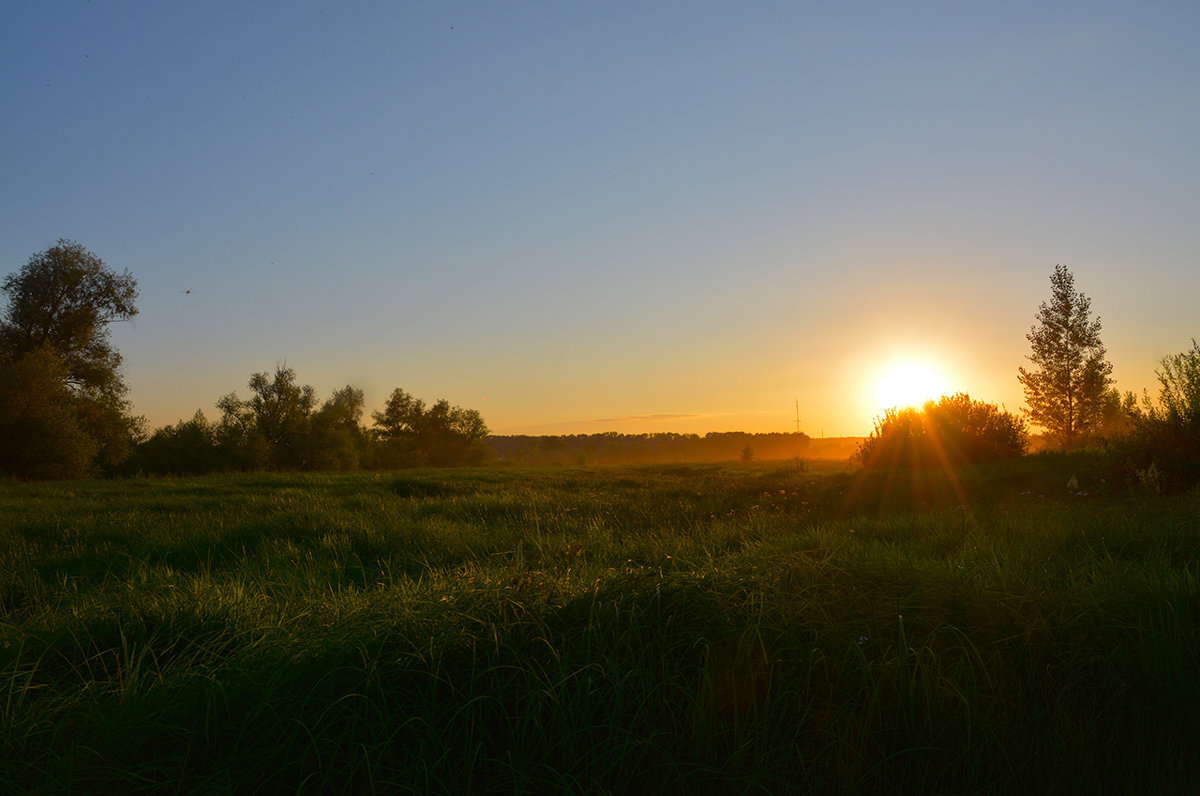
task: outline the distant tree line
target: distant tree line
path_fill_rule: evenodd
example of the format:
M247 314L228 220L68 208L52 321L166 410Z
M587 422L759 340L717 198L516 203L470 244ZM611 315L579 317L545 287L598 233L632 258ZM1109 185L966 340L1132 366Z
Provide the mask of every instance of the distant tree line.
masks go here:
M0 283L6 303L0 316L0 478L70 478L123 473L196 474L236 470L340 470L474 464L491 459L518 464L618 464L787 459L825 454L802 433L616 434L491 437L480 413L440 400L430 406L397 387L365 426L363 390L347 384L323 402L286 367L251 375L246 399L232 392L216 402L221 415L211 422L200 410L190 419L145 434L141 420L132 416L118 352L110 345L109 326L136 317L137 283L128 272L116 273L80 244L62 238ZM1028 446L1026 419L1045 430L1044 440L1060 449L1090 448L1104 454L1111 481L1154 492L1186 489L1200 483L1200 345L1160 360L1158 401L1116 391L1088 298L1074 289L1074 276L1061 264L1051 277L1052 300L1043 303L1029 335L1032 369L1017 370L1026 395L1025 420L959 393L914 409L889 409L854 457L866 467L913 468L971 463L1021 454Z
M594 434L543 436L493 436L487 441L500 462L527 465L600 465L685 462L711 462L761 459L773 460L807 456L810 450L811 438L803 433L768 433L712 432L704 435L669 433L621 434L613 431Z
M372 414L373 426L363 426L364 391L350 385L336 390L319 406L313 387L298 384L293 368L280 366L273 374L253 373L248 383L251 395L243 399L233 392L217 400L220 418L211 423L200 410L190 420L160 428L136 446L124 469L129 472L188 475L241 470L328 470L389 469L424 466L448 466L483 463L490 454L484 443L489 431L478 411L453 406L443 399L430 406L397 387L390 395L383 409Z

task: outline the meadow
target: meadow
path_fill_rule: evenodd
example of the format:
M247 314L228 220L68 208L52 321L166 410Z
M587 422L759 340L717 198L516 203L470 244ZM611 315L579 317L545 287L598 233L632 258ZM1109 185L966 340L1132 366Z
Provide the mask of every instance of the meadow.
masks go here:
M864 473L792 462L608 468L433 470L346 474L244 474L196 478L0 484L0 792L59 793L1182 793L1200 782L1200 493L1168 497L1102 483L1103 472L1085 457L1040 455L954 472Z

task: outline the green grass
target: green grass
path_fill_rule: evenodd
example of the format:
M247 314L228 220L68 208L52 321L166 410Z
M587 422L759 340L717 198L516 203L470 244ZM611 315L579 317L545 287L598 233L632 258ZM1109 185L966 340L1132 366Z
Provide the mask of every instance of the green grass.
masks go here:
M1187 792L1200 777L1200 495L1150 499L1099 497L1085 459L1029 457L974 472L905 474L801 471L794 466L696 466L608 469L434 471L341 475L241 475L196 479L0 485L0 792L121 793L830 793Z

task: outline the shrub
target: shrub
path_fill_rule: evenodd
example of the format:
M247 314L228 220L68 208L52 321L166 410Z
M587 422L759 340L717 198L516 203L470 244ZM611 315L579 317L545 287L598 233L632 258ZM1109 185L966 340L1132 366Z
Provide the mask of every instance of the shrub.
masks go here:
M1184 490L1200 482L1200 346L1194 338L1191 350L1163 358L1156 373L1160 383L1159 402L1137 418L1135 430L1131 437L1112 451L1117 465L1125 470L1126 480L1134 488L1141 488L1146 473L1155 472L1154 485L1172 491Z
M854 458L865 467L899 467L911 469L932 466L949 466L993 460L1020 455L1026 448L1026 427L1023 420L990 404L974 401L964 392L925 403L922 408L889 409L857 451Z
M1161 385L1160 394L1161 409L1156 413L1161 415L1163 420L1180 429L1194 432L1200 425L1200 345L1194 338L1192 350L1164 358L1161 362L1162 370L1156 372Z

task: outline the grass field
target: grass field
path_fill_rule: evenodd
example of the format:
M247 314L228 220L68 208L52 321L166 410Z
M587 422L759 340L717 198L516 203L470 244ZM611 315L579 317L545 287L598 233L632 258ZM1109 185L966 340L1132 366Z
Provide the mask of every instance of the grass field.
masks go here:
M343 475L239 475L193 479L0 485L0 791L42 793L1184 793L1200 781L1200 496L1101 496L1086 459L1036 456L978 471L901 476L801 469L796 463L611 469L455 470Z

